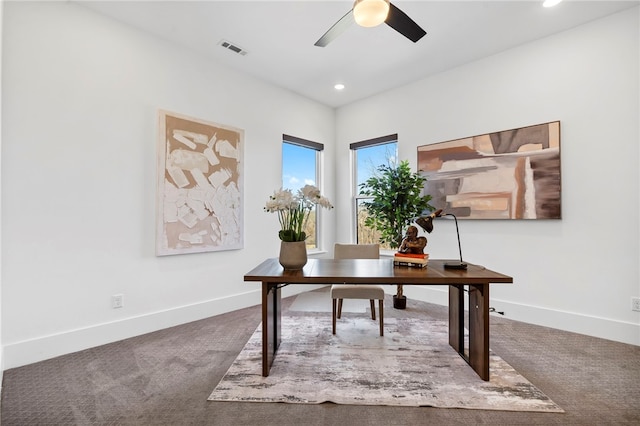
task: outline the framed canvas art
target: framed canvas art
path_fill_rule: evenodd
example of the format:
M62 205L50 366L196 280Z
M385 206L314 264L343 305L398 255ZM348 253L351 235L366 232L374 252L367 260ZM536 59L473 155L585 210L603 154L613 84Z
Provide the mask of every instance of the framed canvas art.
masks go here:
M243 183L242 162L243 130L171 112L160 110L158 116L159 123L158 140L158 170L156 256L239 249L243 247Z
M431 204L436 208L454 214L461 219L561 219L560 130L560 121L529 126L417 147L418 169L427 179L424 192L432 196Z

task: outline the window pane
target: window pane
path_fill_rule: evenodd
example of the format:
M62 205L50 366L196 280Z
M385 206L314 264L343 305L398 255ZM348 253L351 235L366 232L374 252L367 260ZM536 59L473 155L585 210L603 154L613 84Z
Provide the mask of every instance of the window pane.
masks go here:
M357 164L356 168L357 188L356 194L359 194L359 185L364 182L375 173L376 168L383 164L392 164L396 162L397 154L397 143L388 143L390 144L377 145L356 150L356 156Z
M359 244L368 244L379 243L380 233L376 230L364 225L366 218L368 217L366 209L362 203L368 199L366 198L361 198L356 200L356 208L357 216L356 227L357 235L356 242ZM391 249L388 244L379 245L381 249Z
M317 151L312 149L284 142L282 149L282 183L283 189L291 189L294 193L307 184L316 185L316 157Z
M282 148L282 185L283 189L289 189L295 194L300 189L306 185L317 185L317 157L320 151L283 141ZM308 221L304 229L307 236L306 243L307 249L312 249L317 248L316 230L317 228L317 207L310 212Z
M380 236L379 232L364 225L367 215L366 209L362 203L371 197L359 196L360 192L360 184L364 182L369 178L374 175L378 166L385 164L395 164L397 159L397 142L391 142L389 143L362 147L355 150L356 187L354 188L356 212L356 242L359 244L379 243ZM390 245L387 244L379 246L383 249L391 249Z

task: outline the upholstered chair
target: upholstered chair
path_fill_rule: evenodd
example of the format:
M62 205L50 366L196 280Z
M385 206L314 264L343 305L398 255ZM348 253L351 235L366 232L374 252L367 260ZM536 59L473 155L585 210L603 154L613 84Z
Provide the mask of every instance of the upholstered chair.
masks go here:
M376 320L375 300L379 300L379 314L380 336L384 336L383 322L384 290L381 285L357 284L334 284L331 288L331 294L333 307L332 312L332 332L336 335L336 319L341 317L342 309L343 299L369 299L370 303L372 319ZM336 243L334 247L334 259L379 259L379 244L344 244Z

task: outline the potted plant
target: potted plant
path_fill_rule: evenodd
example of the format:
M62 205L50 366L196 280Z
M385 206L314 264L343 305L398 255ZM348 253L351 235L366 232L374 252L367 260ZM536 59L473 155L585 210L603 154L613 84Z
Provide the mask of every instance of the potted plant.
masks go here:
M360 195L371 196L371 200L363 202L368 214L364 222L366 226L376 230L380 235L379 240L380 244L387 244L393 249L398 248L403 240L404 231L414 218L421 215L425 210L432 211L436 209L428 203L433 198L429 195L421 195L426 178L419 174L411 171L408 161L404 160L397 164L383 164L376 169L375 174L360 185ZM403 294L403 285L397 285L397 292L394 298L394 308L401 309L406 308L406 298Z
M280 230L278 234L281 244L279 260L284 269L295 270L301 269L307 263L307 257L305 241L307 237L305 230L312 210L317 206L332 209L332 205L328 199L320 194L319 189L312 185L306 185L295 194L289 189L280 189L270 196L264 208L265 212L277 213L280 224Z

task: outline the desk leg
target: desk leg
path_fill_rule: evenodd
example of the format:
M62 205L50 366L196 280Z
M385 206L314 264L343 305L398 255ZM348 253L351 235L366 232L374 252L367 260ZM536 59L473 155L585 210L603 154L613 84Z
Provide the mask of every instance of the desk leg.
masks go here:
M464 297L463 285L449 285L449 344L460 354L464 357Z
M483 380L488 381L489 377L489 284L469 285L469 363Z
M263 346L262 351L262 375L266 378L269 374L270 368L274 360L276 352L281 342L281 291L277 284L267 283L263 282L262 287L262 342Z

